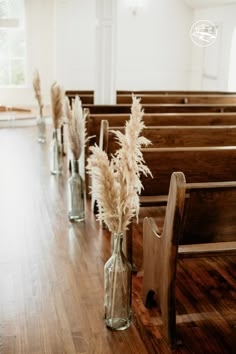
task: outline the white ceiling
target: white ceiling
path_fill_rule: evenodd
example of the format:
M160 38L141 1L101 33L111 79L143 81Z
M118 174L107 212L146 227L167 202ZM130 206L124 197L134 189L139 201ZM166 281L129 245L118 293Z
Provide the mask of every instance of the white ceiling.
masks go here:
M236 4L236 0L184 0L190 7L194 8L209 7L222 6L232 4Z

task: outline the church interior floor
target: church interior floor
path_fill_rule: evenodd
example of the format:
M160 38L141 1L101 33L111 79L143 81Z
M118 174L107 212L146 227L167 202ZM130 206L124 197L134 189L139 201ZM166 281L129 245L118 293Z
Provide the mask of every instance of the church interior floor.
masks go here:
M110 254L110 235L108 231L100 228L91 210L89 201L86 208L86 220L82 223L70 223L67 216L67 190L68 166L67 155L64 159L64 172L62 176L56 177L49 174L49 151L50 131L47 137L47 144L39 144L36 140L36 127L23 127L14 129L0 128L0 354L50 354L98 353L105 354L188 353L202 353L219 354L236 352L236 274L235 257L217 257L206 259L181 260L178 267L176 289L178 346L171 351L162 335L162 323L157 303L152 309L145 308L141 300L142 272L133 275L133 320L130 328L124 331L110 331L104 326L103 294L103 267ZM140 272L142 267L142 220L145 215L156 215L155 208L141 208L140 225L134 225L133 236L134 262Z

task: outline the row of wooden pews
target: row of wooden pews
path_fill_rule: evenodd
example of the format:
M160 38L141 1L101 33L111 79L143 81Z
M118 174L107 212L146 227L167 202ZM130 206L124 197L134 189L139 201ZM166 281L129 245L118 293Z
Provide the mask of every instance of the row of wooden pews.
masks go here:
M171 346L176 345L176 282L177 266L182 258L235 254L236 249L236 109L234 93L174 92L170 93L156 92L145 92L142 96L142 104L144 95L147 100L151 100L153 96L163 99L165 103L150 103L142 105L145 113L143 118L146 126L143 134L153 142L152 146L143 150L144 159L153 173L153 178L142 178L144 188L141 197L141 206L154 205L154 214L159 218L152 218L147 213L143 228L143 264L140 270L144 269L142 297L145 304L149 305L155 293L160 307L161 321L160 325L161 331ZM84 104L88 117L88 135L92 137L89 144L98 143L109 155L115 152L118 147L111 130L123 130L125 121L129 118L131 102L114 105L98 105ZM145 341L151 328L146 328L140 319L136 320ZM156 352L158 347L157 338L152 338L147 344L151 352ZM181 97L185 98L188 93L188 100L180 103L173 103L173 97ZM128 254L132 261L132 244L127 244ZM142 277L135 277L135 284L142 282ZM127 92L119 94L131 97L131 93ZM85 157L90 153L87 147ZM136 237L133 232L134 247ZM140 316L139 312L135 310L136 316ZM190 98L197 101L191 103ZM152 336L155 331L151 330Z

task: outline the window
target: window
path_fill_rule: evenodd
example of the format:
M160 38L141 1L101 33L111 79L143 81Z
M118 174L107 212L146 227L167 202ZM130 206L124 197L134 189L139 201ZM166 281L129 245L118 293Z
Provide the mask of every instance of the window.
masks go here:
M24 4L24 0L0 0L0 86L25 85L25 52L26 54L25 45L25 27Z

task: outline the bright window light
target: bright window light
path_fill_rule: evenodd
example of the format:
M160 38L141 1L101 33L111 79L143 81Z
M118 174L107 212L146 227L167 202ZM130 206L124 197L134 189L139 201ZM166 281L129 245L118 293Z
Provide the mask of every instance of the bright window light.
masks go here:
M26 60L25 39L25 27L24 4L24 0L0 0L0 86L20 86L25 84L25 64Z

